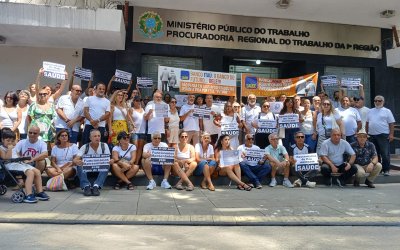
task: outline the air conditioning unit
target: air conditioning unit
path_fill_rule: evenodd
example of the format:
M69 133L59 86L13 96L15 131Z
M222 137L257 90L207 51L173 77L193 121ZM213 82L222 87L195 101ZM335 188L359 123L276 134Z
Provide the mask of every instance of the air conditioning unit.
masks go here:
M394 16L395 16L395 10L385 10L381 12L380 13L380 17L383 18L390 18Z
M284 9L288 8L290 4L290 0L279 0L276 4L277 7L280 8Z

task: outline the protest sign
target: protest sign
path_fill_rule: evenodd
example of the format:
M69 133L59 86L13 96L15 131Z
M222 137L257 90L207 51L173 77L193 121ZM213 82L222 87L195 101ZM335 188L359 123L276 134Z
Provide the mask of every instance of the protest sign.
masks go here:
M221 126L221 135L230 135L230 136L234 135L238 135L239 133L239 128L237 123L236 122L233 122L229 123L222 123Z
M204 106L195 106L193 114L193 116L201 119L210 120L211 118L211 108Z
M310 154L303 154L295 155L293 156L296 161L295 166L295 171L305 171L318 170L320 169L318 160L318 156L316 153L312 153Z
M349 90L358 90L361 83L361 78L354 78L346 77L341 79L341 87L343 88L347 88Z
M65 65L55 63L44 61L43 62L43 71L44 69L43 75L46 77L56 79L65 80Z
M245 158L248 162L257 163L263 159L265 154L265 150L261 149L246 149L245 152Z
M270 111L275 114L279 114L283 107L283 102L270 102Z
M224 101L214 100L213 102L213 106L214 105L217 107L218 111L218 113L223 113L224 107L226 103L226 101Z
M160 103L161 104L155 103L154 105L155 109L154 110L154 115L155 113L154 117L161 117L165 118L169 116L168 112L169 108L168 104L164 104Z
M220 163L219 165L221 168L234 165L239 164L240 160L240 152L237 150L224 150L220 151Z
M298 128L299 126L299 115L297 114L285 114L283 115L279 115L278 119L279 127L282 128Z
M131 81L132 77L132 75L131 73L116 69L115 74L115 79L114 81L129 85Z
M324 87L333 86L338 86L338 80L336 75L324 75L326 76L321 76L321 82Z
M83 155L82 158L83 164L82 168L83 172L107 172L109 171L110 163L110 155L108 154L89 154L87 155Z
M82 68L77 66L74 71L74 76L80 78L81 80L88 81L92 80L92 71L89 69Z
M165 165L170 165L174 164L175 150L175 148L159 147L154 147L151 151L151 163L153 164L162 165L167 164Z
M277 131L277 124L276 120L269 120L259 119L258 122L258 128L256 131L256 133L268 133L266 134L276 133Z
M140 88L152 88L153 86L153 82L152 78L146 77L137 77L137 86Z
M187 104L187 101L188 95L175 95L175 99L177 100L177 104L176 105L177 107L181 107L185 104Z

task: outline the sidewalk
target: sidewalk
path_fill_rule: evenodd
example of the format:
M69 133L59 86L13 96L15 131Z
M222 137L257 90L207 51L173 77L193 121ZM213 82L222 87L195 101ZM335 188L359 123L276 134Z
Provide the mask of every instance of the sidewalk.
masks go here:
M193 192L170 190L165 190L158 187L150 192L139 186L135 191L124 190L113 190L108 187L101 191L101 197L84 197L80 189L64 192L48 192L52 200L35 204L13 204L10 199L13 191L9 190L4 196L0 196L0 223L39 223L62 224L141 224L174 225L310 225L338 225L355 226L359 225L388 226L400 226L400 184L377 184L375 189L370 189L365 187L355 188L349 184L346 188L318 186L314 189L302 188L296 188L290 189L279 186L272 188L266 186L260 190L254 189L250 192L237 190L233 187L223 186L218 186L215 192L201 189L197 187Z

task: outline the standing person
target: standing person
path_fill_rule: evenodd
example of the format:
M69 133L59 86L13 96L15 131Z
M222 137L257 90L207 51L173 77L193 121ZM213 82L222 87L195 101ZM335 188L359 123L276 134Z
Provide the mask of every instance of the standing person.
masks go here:
M22 112L17 107L18 101L18 95L15 93L17 92L9 91L5 93L4 102L3 106L0 106L0 129L5 128L9 128L14 132L16 133L17 137L18 140L19 138L19 133L18 126L20 125L22 118Z
M37 98L36 93L37 95L36 90L37 90L36 87L36 83L31 83L30 85L29 83L28 90L30 94L28 102L30 105L32 102L36 102Z
M58 85L54 91L53 88L48 85L46 85L41 88L40 87L40 80L44 73L44 69L42 68L40 69L39 70L38 75L36 79L36 91L37 93L38 89L43 89L47 91L47 96L48 94L47 101L55 105L58 99L61 95L64 89L67 84L68 78L68 74L66 71L64 72L65 76L65 80L62 81L61 84L55 84Z
M254 133L255 144L258 146L263 149L269 145L268 137L270 133L265 133L262 128L260 130L259 121L260 120L271 120L275 121L276 124L277 120L277 117L270 110L270 106L269 102L265 101L264 102L261 107L261 111L258 115L258 116L254 121L253 119L252 125L256 130L255 135Z
M84 114L83 113L84 103L80 96L82 92L81 86L77 85L73 85L71 89L71 93L60 97L57 103L56 110L57 114L57 118L55 122L56 131L58 132L62 130L67 130L70 137L70 142L76 144L78 141L78 136L80 128L81 122L83 119Z
M237 189L242 190L251 191L252 187L241 181L241 170L239 164L235 164L235 165L226 166L222 166L219 172L220 175L226 175L233 181L237 184ZM215 147L215 156L217 163L221 163L222 151L224 151L233 150L231 146L230 145L230 139L228 135L221 135L218 140Z
M285 94L281 94L279 97L279 101L284 103L286 101L287 97Z
M349 97L345 96L341 99L341 105L340 107L335 109L336 113L337 111L341 117L345 130L346 140L350 143L354 142L356 140L355 137L356 132L360 130L362 126L361 122L361 118L358 111L354 108L350 106L350 101Z
M384 107L385 100L383 96L377 95L374 99L375 108L372 108L368 114L366 122L366 131L370 137L370 141L375 145L377 152L379 158L382 163L382 171L385 176L390 176L390 142L392 142L394 138L394 126L395 120L391 111Z
M201 183L200 187L203 189L208 189L211 191L215 191L215 188L211 180L211 175L216 171L217 165L214 155L214 147L210 144L211 140L211 136L208 132L204 132L201 136L200 142L195 145L195 156L197 164L197 167L193 174L197 176L203 174L204 177Z
M295 95L293 99L294 103L294 109L296 109L300 112L304 110L304 107L300 105L302 104L301 101L301 97L298 95L296 95L296 97Z
M126 102L124 101L124 97L123 90L117 90L112 94L110 102L111 105L110 110L110 114L108 120L108 125L109 137L111 137L111 143L116 146L118 143L117 137L119 133L123 131L128 134L131 131L128 131L128 122L130 122L132 118L131 118L126 106Z
M18 128L20 135L20 139L26 139L27 137L27 120L29 105L30 95L28 91L26 90L21 90L21 91L19 94L19 101L17 106L18 110L20 110L22 116L21 117L21 122Z
M322 107L321 102L321 98L318 96L314 96L312 99L312 103L313 103L310 109L313 111L317 112L317 113L321 111Z
M185 104L181 107L180 114L180 120L183 121L183 131L187 132L188 138L188 143L192 143L190 142L193 141L193 145L197 144L199 141L199 135L200 131L199 120L198 118L193 116L194 109L195 103L194 105L195 97L193 94L189 94L187 100L187 104Z
M244 106L241 111L241 119L244 123L245 125L244 129L246 134L248 133L253 134L255 133L255 129L253 128L252 123L258 116L261 111L260 107L256 105L256 101L257 101L256 97L254 94L250 94L247 98L247 105Z
M286 98L282 109L279 114L281 117L281 115L290 114L298 114L300 119L300 114L298 110L295 107L294 102L292 98ZM286 137L282 138L282 143L285 148L289 148L291 145L295 143L294 139L294 135L298 130L299 132L299 128L285 128L285 136Z
M90 140L90 132L92 129L96 129L100 131L101 137L101 142L107 142L107 136L105 126L108 119L110 115L110 101L105 98L105 93L106 87L104 83L101 82L96 85L95 90L95 96L89 96L86 100L84 106L85 125L82 137L82 143L87 144Z
M137 148L137 153L136 151L137 156L135 162L137 166L140 161L140 160L142 153L143 148L146 138L145 131L144 110L141 105L141 99L139 96L135 96L132 103L132 107L129 111L130 115L132 118L133 125L134 129L133 133L131 135L131 143L133 143Z
M355 108L357 109L359 113L361 118L361 122L362 124L361 129L364 129L365 131L365 126L367 119L368 114L370 110L369 108L365 106L364 101L364 97L360 96L359 98L354 97L355 104Z
M322 144L325 140L330 138L332 129L339 128L340 132L345 138L344 131L344 127L340 116L333 108L332 103L329 99L325 99L323 102L322 108L318 114L313 121L313 123L315 130L312 137L315 141L318 135L317 147L316 152L320 154L319 150L320 150Z
M213 103L213 95L207 94L205 97L205 107L210 108L211 112L211 118L209 119L203 119L203 126L204 132L208 132L209 133L211 138L211 142L209 143L214 146L218 138L219 128L214 124L214 120L216 116L219 111L219 108L215 105Z
M164 96L164 98L163 99L166 104L169 104L171 100L171 95L169 93L165 93Z
M28 111L28 115L27 119L28 123L28 127L33 126L38 126L40 129L40 133L41 139L45 142L49 144L54 141L55 129L53 120L56 118L56 113L55 108L53 104L48 102L48 98L49 96L45 88L42 88L37 95L38 96L38 100L30 105Z
M165 118L161 117L155 117L155 112L154 112L156 103L157 104L165 104L162 100L162 95L161 91L155 91L153 94L153 101L148 103L145 109L144 120L145 118L145 133L147 136L147 141L151 141L149 139L150 135L151 135L157 132L161 134L163 142L166 138L165 131Z
M300 131L302 131L305 136L305 143L308 145L309 153L314 153L316 149L317 142L316 137L314 140L313 138L313 134L315 130L313 122L314 118L316 114L315 112L310 110L310 100L306 99L303 100L303 104L304 110L300 112L300 117L302 121L300 124Z
M232 103L228 102L224 105L224 110L222 116L222 120L221 118L220 124L223 124L234 123L238 125L239 130L243 127L241 126L245 123L242 123L239 116L234 112ZM239 145L239 135L237 134L233 135L229 135L230 141L230 147L232 147L235 151ZM221 134L225 133L221 131Z
M164 69L161 74L160 77L160 78L162 85L162 92L167 92L168 90L169 76L169 72L167 68L164 68Z
M169 147L175 147L176 145L179 141L179 125L180 119L176 105L177 104L177 100L173 97L172 97L169 104L170 110L169 114L168 129L166 129L167 134L167 138L169 145Z

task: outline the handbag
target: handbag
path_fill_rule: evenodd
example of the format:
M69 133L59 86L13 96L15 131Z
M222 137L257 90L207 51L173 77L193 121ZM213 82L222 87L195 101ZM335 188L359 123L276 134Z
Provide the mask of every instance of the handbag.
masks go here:
M46 186L47 191L68 191L68 189L64 181L64 175L62 174L59 175L51 178L47 181Z

